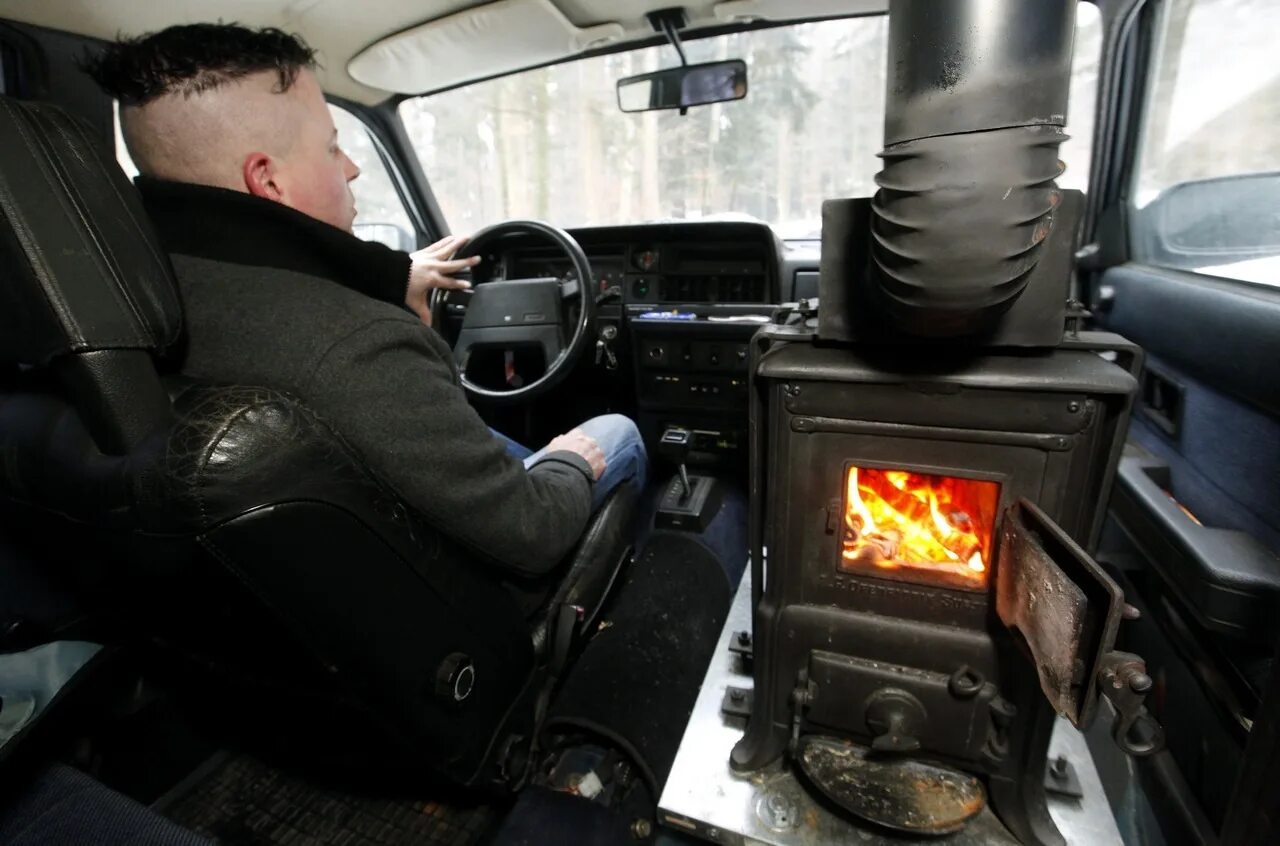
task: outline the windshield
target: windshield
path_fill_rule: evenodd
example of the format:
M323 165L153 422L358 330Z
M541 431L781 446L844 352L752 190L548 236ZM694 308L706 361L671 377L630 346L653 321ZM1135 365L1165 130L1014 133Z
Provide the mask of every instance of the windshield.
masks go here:
M666 219L758 219L771 223L783 238L818 238L823 199L872 195L883 135L887 17L873 16L755 30L685 42L689 63L741 58L748 64L749 88L746 99L691 109L627 114L619 111L615 87L619 78L679 63L670 46L646 48L558 64L403 102L399 112L452 231L465 232L512 217L544 219L562 226L621 224ZM1085 188L1100 37L1097 8L1084 2L1078 27L1069 132L1075 137L1062 147L1068 170L1060 185Z

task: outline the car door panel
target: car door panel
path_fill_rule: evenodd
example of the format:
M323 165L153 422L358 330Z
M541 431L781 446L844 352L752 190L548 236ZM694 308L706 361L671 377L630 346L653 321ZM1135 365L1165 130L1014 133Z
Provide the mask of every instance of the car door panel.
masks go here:
M1155 374L1180 388L1179 415L1171 432L1166 415L1152 407L1149 390L1139 400L1129 439L1169 465L1169 493L1206 526L1244 531L1273 549L1280 549L1280 498L1275 495L1280 474L1280 292L1214 280L1188 273L1129 264L1106 271L1101 286L1110 289L1111 307L1102 318L1108 327L1137 342L1148 352L1146 382Z
M1216 827L1223 823L1247 732L1270 667L1269 657L1275 636L1275 610L1280 599L1280 385L1280 291L1134 262L1107 269L1097 284L1098 322L1140 344L1147 353L1142 384L1109 513L1131 545L1113 560L1128 562L1140 587L1134 601L1155 616L1132 625L1125 648L1147 648L1158 690L1154 709L1170 737L1170 751L1193 794ZM1177 792L1165 785L1151 794L1158 796Z

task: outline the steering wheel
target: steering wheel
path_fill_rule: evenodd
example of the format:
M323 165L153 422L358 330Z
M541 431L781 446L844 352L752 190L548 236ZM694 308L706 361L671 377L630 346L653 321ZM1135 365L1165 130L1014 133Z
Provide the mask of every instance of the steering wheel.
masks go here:
M563 280L552 277L494 280L476 283L469 293L463 326L452 348L463 388L471 395L496 403L515 403L544 393L567 377L585 350L595 325L596 305L591 292L591 268L579 243L562 229L540 221L514 220L496 224L478 231L454 258L463 258L481 253L507 237L531 234L553 242L570 260L577 279ZM467 378L466 369L473 353L487 349L509 350L520 347L540 347L547 367L542 376L527 384L507 391L482 387ZM442 326L445 296L435 290L432 304L434 325ZM580 301L576 323L568 327L566 303L576 298Z

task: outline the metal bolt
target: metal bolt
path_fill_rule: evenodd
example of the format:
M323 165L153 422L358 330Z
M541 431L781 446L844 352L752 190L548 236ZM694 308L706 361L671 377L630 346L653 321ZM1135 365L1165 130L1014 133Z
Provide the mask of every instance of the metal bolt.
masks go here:
M1071 413L1075 413L1079 412L1081 408L1081 404L1077 401L1071 401L1068 405L1068 411Z
M1050 768L1050 774L1056 779L1062 780L1066 778L1068 762L1065 756L1060 755L1052 761Z
M799 817L799 810L794 800L787 795L770 791L764 796L757 799L756 806L757 817L768 827L776 831L784 831L795 827Z
M751 635L746 631L741 631L737 633L737 640L739 644L744 646L749 644L751 640Z
M1145 673L1137 672L1129 676L1128 685L1131 691L1138 694L1146 694L1153 687L1153 681L1150 676Z
M741 702L744 700L745 696L744 692L740 689L731 689L729 692L730 699L734 702Z
M635 839L646 839L652 835L652 823L647 819L639 818L634 820L630 827L630 832Z

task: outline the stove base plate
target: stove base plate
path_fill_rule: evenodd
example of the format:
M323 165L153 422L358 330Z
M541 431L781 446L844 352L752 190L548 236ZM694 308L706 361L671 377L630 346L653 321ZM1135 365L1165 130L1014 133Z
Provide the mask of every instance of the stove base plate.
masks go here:
M746 775L735 774L729 767L729 754L745 730L746 718L722 715L720 708L728 687L751 688L753 681L749 669L730 648L735 632L751 628L751 574L748 566L736 594L659 803L659 820L670 830L731 846L752 843L786 846L855 843L871 846L916 843L938 846L1019 846L988 807L957 833L935 836L890 832L870 824L860 824L835 813L813 796L790 769L779 766ZM1049 812L1067 843L1094 846L1122 846L1122 840L1084 736L1061 718L1056 725L1049 753L1050 760L1064 754L1075 767L1085 796L1079 799L1050 795Z

